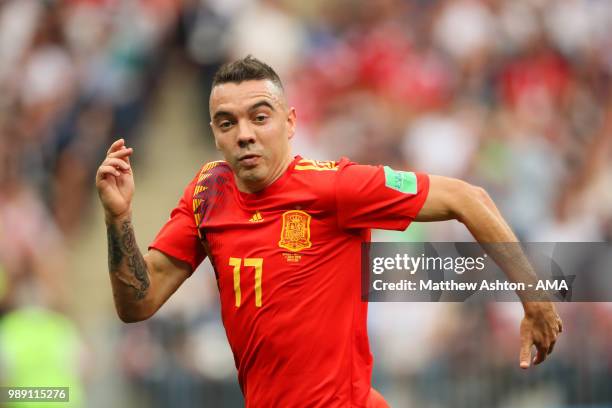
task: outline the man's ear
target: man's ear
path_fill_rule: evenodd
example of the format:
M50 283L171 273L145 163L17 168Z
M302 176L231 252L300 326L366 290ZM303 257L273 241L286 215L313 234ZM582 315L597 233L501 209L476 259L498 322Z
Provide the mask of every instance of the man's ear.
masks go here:
M289 110L288 116L287 120L289 129L288 138L288 139L292 139L295 133L297 121L297 117L295 108L291 107Z

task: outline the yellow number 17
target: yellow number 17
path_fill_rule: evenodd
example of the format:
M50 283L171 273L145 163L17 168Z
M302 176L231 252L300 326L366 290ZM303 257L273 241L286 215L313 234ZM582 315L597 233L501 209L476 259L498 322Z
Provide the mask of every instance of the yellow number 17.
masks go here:
M261 307L262 303L262 280L263 258L244 258L244 267L255 267L255 303L256 307ZM236 307L240 307L241 303L241 293L240 278L242 262L241 258L229 257L229 265L233 267L233 280L235 296L235 303Z

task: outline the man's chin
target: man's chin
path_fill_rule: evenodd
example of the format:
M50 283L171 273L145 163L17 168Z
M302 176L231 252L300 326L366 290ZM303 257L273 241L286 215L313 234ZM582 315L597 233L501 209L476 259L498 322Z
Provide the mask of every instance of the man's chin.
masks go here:
M245 182L250 183L259 183L264 179L263 174L264 172L260 165L248 168L241 167L237 173L238 177Z

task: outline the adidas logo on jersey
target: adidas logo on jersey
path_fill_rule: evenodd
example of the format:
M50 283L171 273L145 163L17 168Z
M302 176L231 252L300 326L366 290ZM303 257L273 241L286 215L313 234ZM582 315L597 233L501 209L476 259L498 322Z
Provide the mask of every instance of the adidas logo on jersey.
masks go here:
M259 212L260 211L256 211L253 215L249 220L249 222L259 222L263 221L263 217L262 216Z

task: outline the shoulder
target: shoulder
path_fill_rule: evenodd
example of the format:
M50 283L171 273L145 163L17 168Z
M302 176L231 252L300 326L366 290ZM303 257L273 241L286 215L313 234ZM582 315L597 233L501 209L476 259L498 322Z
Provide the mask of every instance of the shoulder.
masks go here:
M298 157L298 161L294 164L293 172L295 179L299 180L300 184L306 184L310 188L316 190L326 190L334 186L338 173L341 168L342 160L318 160Z
M296 163L294 169L298 172L334 172L338 170L339 161L326 161L316 160L304 158L300 158Z
M225 161L220 160L206 163L200 167L194 177L187 186L187 193L195 198L197 196L207 190L213 190L217 191L228 185L232 174L231 168L229 166Z
M196 186L211 186L228 180L226 179L232 175L232 171L228 163L222 160L205 163L199 170L192 182Z
M299 158L294 167L293 172L294 185L299 190L317 197L317 201L334 203L336 199L337 190L339 186L348 182L343 175L347 167L355 164L347 158L343 157L337 160L318 160L303 158Z
M227 162L223 160L219 160L217 161L212 161L205 164L201 167L197 174L196 181L200 182L204 180L213 175L218 175L222 174L231 173L231 169Z
M346 169L357 164L344 156L337 160L317 160L298 157L298 160L294 167L294 174L300 179L311 185L318 185L322 184L333 185L336 181Z
M335 179L339 173L341 173L348 167L356 164L346 157L342 157L337 160L318 160L303 158L299 158L294 167L295 174L304 176L308 178L321 179Z
M210 219L211 215L211 209L215 208L219 210L227 204L227 197L232 196L229 193L233 174L231 169L227 162L219 160L207 163L203 165L192 182L193 188L191 197L192 199L193 211L196 218L196 224L199 225L201 221Z

